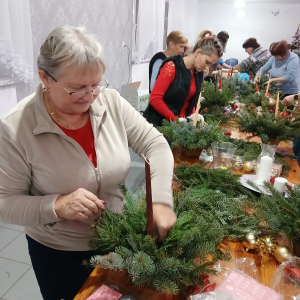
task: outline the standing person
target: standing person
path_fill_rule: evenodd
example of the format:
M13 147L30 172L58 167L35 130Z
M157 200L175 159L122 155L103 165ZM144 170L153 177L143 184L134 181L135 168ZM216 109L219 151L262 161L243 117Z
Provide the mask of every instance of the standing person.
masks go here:
M167 48L165 51L156 53L152 58L149 65L149 90L150 94L153 89L160 68L163 62L166 58L178 55L183 55L183 54L186 49L187 43L188 43L188 39L184 36L182 32L178 31L173 31L167 36L166 45L167 43Z
M273 56L269 60L261 69L261 75L264 75L268 70L271 77L270 82L276 82L278 87L283 93L282 98L293 94L297 94L300 88L299 65L299 57L294 53L289 51L287 42L285 40L281 40L281 41L270 44L270 51ZM260 74L260 72L257 72L257 76L255 77L255 81L257 81Z
M162 135L151 125L124 99L114 89L107 89L108 83L104 78L105 67L102 48L96 37L88 33L82 28L67 26L59 26L52 31L41 46L37 61L40 78L42 82L35 93L22 100L18 105L0 120L0 218L1 222L24 226L32 265L44 300L72 300L80 289L92 271L81 264L84 259L88 260L96 253L88 248L88 243L93 237L91 226L105 208L119 214L122 210L124 199L119 187L125 180L130 169L130 156L127 148L131 146L138 155L143 154L150 159L151 173L154 223L162 240L176 221L172 196L173 157L168 144Z
M205 30L200 35L191 53L184 57L180 55L165 59L160 69L156 83L150 95L150 102L143 115L147 121L155 126L161 126L163 119L174 121L177 118L182 118L190 116L195 111L195 107L197 103L203 80L203 72L207 66L211 65L216 63L223 53L223 48L218 39L210 30Z
M251 68L252 69L254 74L256 74L261 67L270 59L272 55L269 50L266 49L260 46L260 45L254 37L247 39L242 46L245 50L245 52L249 54L249 57L241 62L241 63L232 68L235 70L238 70L247 68Z

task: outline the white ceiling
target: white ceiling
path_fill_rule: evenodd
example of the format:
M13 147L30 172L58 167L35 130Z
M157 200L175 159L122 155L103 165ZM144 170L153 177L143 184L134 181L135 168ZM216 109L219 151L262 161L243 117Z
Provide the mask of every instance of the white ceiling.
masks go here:
M246 4L247 2L250 3L299 3L300 5L300 0L245 0ZM197 0L200 2L235 2L235 0Z

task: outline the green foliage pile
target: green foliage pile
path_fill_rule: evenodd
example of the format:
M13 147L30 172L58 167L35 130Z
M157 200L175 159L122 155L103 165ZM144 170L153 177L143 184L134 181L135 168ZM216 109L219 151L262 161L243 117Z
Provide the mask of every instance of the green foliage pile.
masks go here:
M265 232L269 232L275 235L279 232L283 234L294 243L300 243L300 186L295 186L293 190L289 192L289 197L285 198L282 194L277 191L269 184L266 186L268 186L272 193L272 196L262 195L260 199L253 204L254 209L256 217L262 220L260 223L259 229Z
M246 196L239 196L235 198L229 197L221 192L199 187L189 189L175 194L174 201L174 210L177 216L177 222L167 237L162 243L158 243L145 233L146 227L146 206L144 195L139 194L138 199L134 199L131 194L127 193L123 214L115 214L106 209L93 228L94 237L89 246L103 255L93 256L89 263L95 267L116 270L127 270L135 286L142 287L149 284L154 286L156 290L168 294L176 294L190 285L202 285L201 274L215 273L211 267L216 261L229 259L229 255L219 250L218 243L227 238L239 238L249 232L255 232L259 221L246 213L244 208L247 200Z
M212 169L205 168L205 164L197 164L193 166L189 166L183 163L175 168L175 174L180 181L183 188L198 187L213 190L217 190L229 197L235 197L241 195L246 195L250 198L254 197L253 194L240 183L239 180L240 175L235 175L230 172L230 170Z
M188 120L185 122L173 121L175 122L170 122L166 120L163 120L163 126L157 128L164 136L169 142L172 149L176 147L185 147L190 149L194 149L198 148L205 149L211 147L211 143L215 141L223 141L225 138L223 129L218 128L217 124L211 124L207 125L197 121L196 127L193 126L193 122Z

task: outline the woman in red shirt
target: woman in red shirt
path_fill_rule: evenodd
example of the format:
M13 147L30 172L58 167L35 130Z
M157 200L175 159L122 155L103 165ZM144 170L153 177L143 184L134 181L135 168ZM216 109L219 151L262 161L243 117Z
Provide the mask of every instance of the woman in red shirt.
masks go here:
M218 39L211 31L207 30L201 32L192 52L184 58L180 55L168 58L163 63L150 97L150 101L149 105L145 111L144 116L148 122L156 126L161 126L163 118L172 121L178 118L182 118L187 117L194 113L203 80L203 72L206 67L217 62L223 53L223 48Z

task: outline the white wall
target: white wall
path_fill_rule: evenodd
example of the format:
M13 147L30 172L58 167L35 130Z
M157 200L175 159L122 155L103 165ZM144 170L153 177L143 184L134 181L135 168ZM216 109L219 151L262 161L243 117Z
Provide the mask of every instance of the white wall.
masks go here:
M244 8L246 15L242 18L238 18L233 3L228 2L224 3L220 2L200 2L197 0L190 0L186 1L180 0L170 0L169 22L168 31L177 30L182 30L192 45L201 31L205 29L211 29L215 33L224 30L229 31L230 39L225 53L222 59L233 58L237 58L239 61L248 57L241 46L248 37L256 37L259 43L264 47L269 48L270 44L281 39L285 39L290 42L295 32L300 21L300 4L266 3L247 3ZM148 80L148 73L149 63L143 63L139 65L133 65L132 70L132 81L142 81L140 89L147 89L149 85ZM275 17L270 12L276 10L280 10L279 15ZM180 6L183 1L184 7Z
M263 47L269 48L270 44L281 39L286 39L289 43L296 30L300 20L300 4L266 3L246 3L244 8L246 15L242 18L238 18L233 3L220 3L199 2L196 0L190 0L192 5L185 8L185 18L191 20L185 26L184 31L190 39L195 39L200 32L204 29L212 29L215 34L222 30L226 30L230 36L226 52L223 57L225 59L233 57L241 60L249 57L244 51L242 45L247 38L254 36ZM270 12L276 10L280 10L279 15L275 17Z

